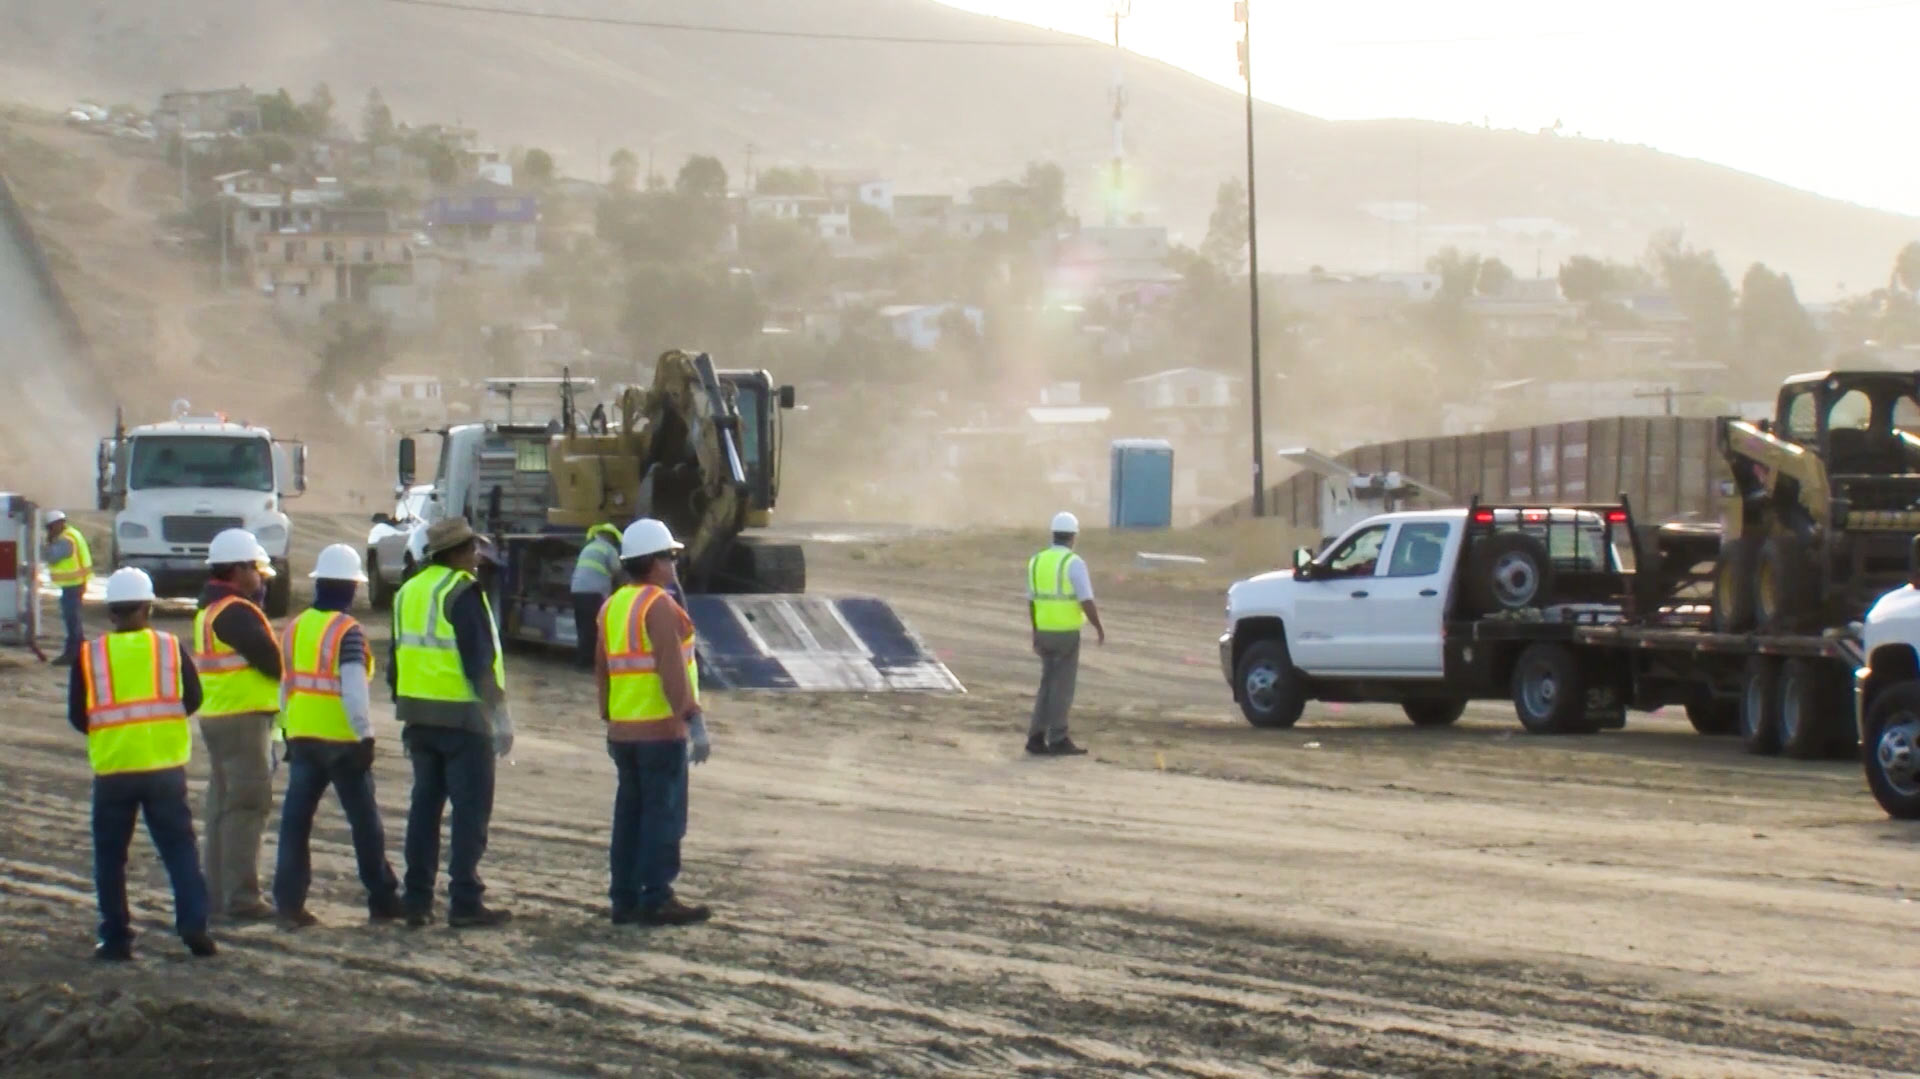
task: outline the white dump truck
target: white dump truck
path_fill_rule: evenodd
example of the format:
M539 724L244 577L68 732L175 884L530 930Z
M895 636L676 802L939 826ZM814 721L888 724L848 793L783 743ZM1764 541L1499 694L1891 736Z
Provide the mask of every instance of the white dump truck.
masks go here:
M148 572L161 596L182 597L197 594L207 578L205 560L209 541L222 530L238 527L252 531L269 554L277 573L268 585L267 612L277 618L290 610L289 546L292 534L284 502L305 492L305 445L276 438L264 427L230 421L223 415L193 416L186 401L176 401L170 420L126 429L117 417L114 435L100 440L97 462L97 506L114 512L110 566L132 566Z

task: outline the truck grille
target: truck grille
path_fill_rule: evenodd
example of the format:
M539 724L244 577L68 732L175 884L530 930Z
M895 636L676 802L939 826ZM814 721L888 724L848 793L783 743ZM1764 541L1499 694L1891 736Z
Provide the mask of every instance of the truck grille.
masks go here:
M165 541L175 543L204 544L210 542L213 537L225 529L242 527L244 521L240 518L207 516L169 516L161 518L162 536Z

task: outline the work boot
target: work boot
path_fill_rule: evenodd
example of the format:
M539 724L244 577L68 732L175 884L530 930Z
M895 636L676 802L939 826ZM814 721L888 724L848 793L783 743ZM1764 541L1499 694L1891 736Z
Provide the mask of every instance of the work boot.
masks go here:
M1025 749L1028 754L1037 755L1045 755L1048 751L1042 735L1035 735L1028 738Z
M489 908L483 906L467 912L450 913L447 924L452 928L496 928L504 925L511 921L513 913L509 910Z
M288 912L280 913L277 918L280 927L289 931L295 931L319 925L319 919L304 907Z
M209 933L204 931L182 934L182 939L193 956L199 958L209 958L217 955L217 948L214 940Z
M94 960L108 962L125 962L132 961L134 957L131 941L117 941L112 943L102 942L97 944L94 953Z
M417 929L426 927L432 923L432 908L428 908L409 908L405 910L405 919L407 927L411 929Z
M1050 744L1045 748L1048 755L1061 756L1083 755L1088 754L1088 750L1075 744L1069 737Z
M77 656L72 652L64 651L49 661L50 665L56 667L72 667L77 661Z
M676 897L658 907L640 912L638 923L659 926L681 926L707 921L711 916L711 910L703 905L686 905Z
M391 923L407 918L408 914L401 900L396 896L389 896L369 901L369 922L377 924Z
M273 907L259 900L253 900L234 905L227 911L225 917L228 922L235 924L243 924L267 921L276 918L277 914Z

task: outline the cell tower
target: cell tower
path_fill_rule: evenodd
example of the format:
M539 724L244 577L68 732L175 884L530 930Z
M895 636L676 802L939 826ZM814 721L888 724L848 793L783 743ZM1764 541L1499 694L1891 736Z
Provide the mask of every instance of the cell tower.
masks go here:
M1105 0L1105 10L1113 25L1114 60L1113 77L1109 98L1112 110L1112 153L1110 187L1107 202L1106 224L1111 227L1121 225L1121 204L1124 186L1124 110L1127 99L1123 76L1124 55L1120 46L1120 25L1122 20L1130 15L1132 0Z

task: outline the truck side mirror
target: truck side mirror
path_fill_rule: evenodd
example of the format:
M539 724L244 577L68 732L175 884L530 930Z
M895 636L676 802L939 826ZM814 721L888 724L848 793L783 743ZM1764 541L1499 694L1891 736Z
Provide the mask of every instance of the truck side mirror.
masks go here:
M795 407L795 388L791 385L783 385L778 388L778 402L781 409L790 410Z
M1307 547L1299 547L1293 553L1293 567L1297 579L1308 580L1312 579L1312 553Z
M306 490L306 468L307 448L304 443L296 443L293 447L294 488L299 493L304 494Z
M398 447L397 473L400 484L403 488L412 484L415 475L416 457L416 445L414 439L407 437L399 440Z

